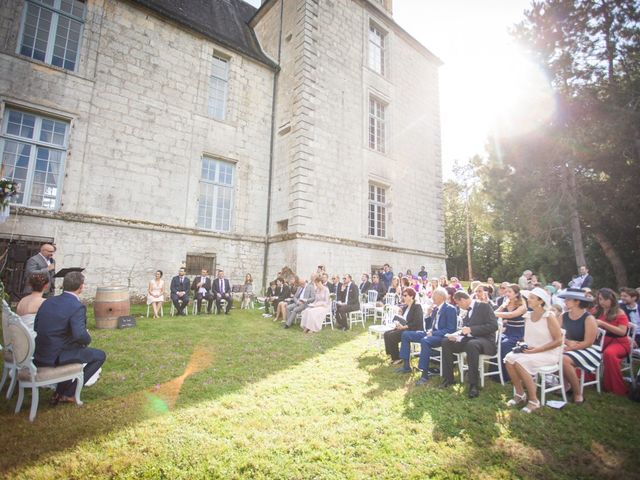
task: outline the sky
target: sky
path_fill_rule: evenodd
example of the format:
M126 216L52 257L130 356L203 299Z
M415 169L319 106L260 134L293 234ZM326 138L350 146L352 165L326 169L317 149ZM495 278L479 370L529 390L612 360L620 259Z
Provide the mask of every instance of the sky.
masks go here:
M533 130L553 114L553 98L547 79L517 46L509 34L509 29L524 18L523 12L529 7L531 0L393 0L393 17L397 23L444 62L440 70L440 94L443 172L445 179L453 177L452 168L455 161L463 164L476 154L483 155L489 136L497 132L501 136L514 136ZM261 0L247 0L258 7Z

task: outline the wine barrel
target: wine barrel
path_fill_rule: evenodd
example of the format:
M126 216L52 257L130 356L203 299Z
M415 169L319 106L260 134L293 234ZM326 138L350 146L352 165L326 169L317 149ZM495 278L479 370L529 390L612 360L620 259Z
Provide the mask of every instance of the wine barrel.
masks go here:
M94 302L94 309L96 324L96 328L101 329L113 329L117 327L118 317L130 315L130 302L128 288L123 286L99 286L96 291L96 296Z

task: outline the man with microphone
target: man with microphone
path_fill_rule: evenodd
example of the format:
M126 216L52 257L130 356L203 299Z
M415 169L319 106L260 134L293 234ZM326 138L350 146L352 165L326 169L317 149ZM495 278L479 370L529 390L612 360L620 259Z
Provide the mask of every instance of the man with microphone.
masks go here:
M54 245L46 243L41 246L40 252L27 260L25 270L25 285L23 291L24 295L29 294L33 291L28 281L31 275L36 274L43 274L48 276L49 282L49 290L45 292L43 296L46 297L53 296L55 289L55 261L53 257L56 250Z

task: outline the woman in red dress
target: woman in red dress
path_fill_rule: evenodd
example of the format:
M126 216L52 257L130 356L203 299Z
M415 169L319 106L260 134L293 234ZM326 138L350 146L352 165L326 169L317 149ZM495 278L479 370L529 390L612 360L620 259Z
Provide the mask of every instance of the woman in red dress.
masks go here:
M624 312L619 308L617 297L614 291L608 288L603 288L598 291L597 298L597 306L595 315L598 327L606 331L602 354L604 367L604 390L619 395L627 395L628 387L622 377L621 368L621 360L629 354L630 348L629 338L627 337L628 319Z

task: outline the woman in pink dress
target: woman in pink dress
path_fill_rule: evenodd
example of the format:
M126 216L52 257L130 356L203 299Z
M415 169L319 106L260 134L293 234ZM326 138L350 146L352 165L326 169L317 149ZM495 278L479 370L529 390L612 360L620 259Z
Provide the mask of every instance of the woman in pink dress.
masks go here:
M562 347L562 334L559 322L555 318L553 311L548 309L550 304L550 297L544 289L537 287L527 294L528 304L531 310L526 312L523 316L525 320L524 341L527 346L521 353L510 352L503 359L515 390L514 398L507 402L507 406L516 406L528 399L528 403L521 411L529 413L542 406L537 398L536 385L533 379L541 367L557 363L559 359L559 351Z
M304 333L317 332L322 329L322 325L326 317L330 312L331 303L330 298L329 289L322 284L322 279L320 276L316 276L313 281L313 283L315 290L315 301L302 311L301 327L303 328Z

